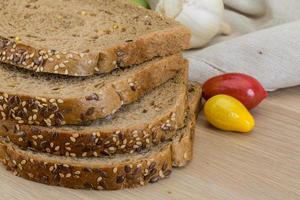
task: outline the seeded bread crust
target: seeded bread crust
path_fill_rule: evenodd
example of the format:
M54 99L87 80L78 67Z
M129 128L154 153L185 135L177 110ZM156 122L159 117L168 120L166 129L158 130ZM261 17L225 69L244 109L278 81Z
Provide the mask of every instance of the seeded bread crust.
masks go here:
M2 158L3 164L16 175L29 180L45 184L80 189L113 190L143 186L149 183L154 183L169 176L172 171L172 166L179 167L185 166L191 158L191 153L185 153L192 151L192 147L191 143L193 138L196 110L189 110L195 112L195 116L191 115L184 129L178 130L178 137L175 137L173 142L167 142L148 152L141 153L134 156L129 154L129 159L124 158L117 161L117 158L99 160L99 158L85 159L65 158L57 156L53 156L46 154L36 154L30 151L24 151L12 145L4 143L0 146L0 158ZM200 96L196 92L190 101L190 109L198 107ZM176 151L177 147L180 147L179 152ZM184 145L185 151L181 151ZM127 155L121 155L125 157Z
M200 84L196 82L189 82L188 89L188 95L189 107L191 116L189 121L187 123L189 127L190 125L190 134L186 135L187 134L182 134L182 138L175 140L174 139L171 147L173 167L181 167L186 166L188 162L192 160L193 156L193 150L194 132L197 118L201 108L201 106L202 88Z
M126 105L137 100L147 93L176 75L180 70L187 67L187 61L183 59L181 55L177 54L172 56L161 59L156 59L137 67L116 73L117 78L109 74L106 78L115 78L110 81L102 81L102 77L94 77L90 84L95 84L94 88L90 92L82 91L84 93L74 96L68 94L62 97L58 94L56 90L50 91L51 95L47 94L36 96L31 96L31 87L30 84L25 92L20 90L12 91L9 87L16 81L12 80L10 86L8 82L6 89L0 87L0 120L11 120L20 124L24 124L46 126L59 126L67 124L79 124L88 121L106 117L114 113L124 105ZM12 70L11 76L16 76L23 71ZM24 87L24 82L18 81L18 85L12 87ZM44 85L46 80L43 79L39 84ZM34 79L29 73L26 77ZM76 82L84 84L80 79ZM40 94L36 89L35 93ZM5 82L8 80L0 80ZM5 71L10 71L9 68ZM90 91L91 86L88 87Z
M122 118L118 112L112 118L111 124L114 126L103 127L103 124L96 121L92 125L86 126L75 126L47 127L28 125L16 124L9 121L0 121L0 135L7 137L8 140L22 148L34 150L40 152L44 152L57 155L61 155L75 157L98 157L109 156L120 153L135 153L159 144L171 138L176 134L176 130L180 128L184 125L185 113L187 103L187 83L188 75L187 68L172 79L152 92L143 97L140 101L151 103L151 108L146 108L154 110L149 118L148 116L150 111L144 111L146 104L143 104L139 101L129 105L120 111ZM169 87L173 87L167 91L172 94L165 98L167 102L171 101L171 103L165 104L160 105L160 102L155 102L154 98L158 95L167 95L165 90ZM128 113L136 113L136 108L141 109L137 113L144 112L138 115L143 119L133 122L127 117ZM119 125L117 120L115 120L120 118L128 121L128 125L124 126ZM165 108L160 108L161 105L168 106ZM142 110L139 105L142 105Z
M131 188L156 182L163 177L168 177L171 173L172 165L170 145L165 146L161 151L149 156L139 158L141 159L125 161L113 164L99 164L95 163L90 165L86 164L82 161L72 160L65 158L55 157L51 157L47 155L40 155L29 152L22 151L16 147L9 145L2 145L2 152L4 156L3 163L7 168L9 170L13 171L14 175L33 181L49 185L67 187L77 189L115 190L127 188Z
M97 13L99 19L94 23L107 24L107 21L103 20L100 13L106 13L108 16L112 14L110 10L104 10L108 7L124 8L124 12L119 14L119 18L126 16L132 16L127 20L135 21L139 21L138 25L145 29L145 33L140 33L133 36L131 32L136 31L140 27L132 27L128 28L129 33L126 33L126 28L119 28L119 24L115 24L114 20L110 21L111 27L109 29L102 27L104 33L99 34L97 30L92 38L81 36L86 34L75 32L69 40L73 39L87 42L107 37L107 40L111 40L107 35L115 33L123 37L115 41L102 43L87 50L73 48L74 51L57 49L48 41L47 35L39 36L38 31L28 30L33 36L24 32L23 38L20 38L16 35L12 39L10 34L22 34L18 29L10 33L10 30L0 31L0 61L6 63L37 72L53 73L74 76L89 76L94 74L105 73L109 72L117 68L123 68L145 62L157 57L162 57L178 53L188 48L191 35L189 30L182 25L170 19L168 19L154 12L138 7L130 5L121 0L101 0L92 2L73 0L69 2L61 1L43 1L43 5L52 4L57 7L50 6L43 8L39 2L27 2L23 0L16 3L2 2L8 8L0 9L0 17L7 19L11 18L9 13L7 17L7 9L14 9L13 15L20 15L19 19L9 21L10 24L22 20L27 23L33 23L33 27L37 26L41 26L42 21L51 20L42 15L37 15L38 12L44 13L42 9L47 9L47 12L58 7L61 8L59 12L52 10L53 14L58 16L49 16L49 18L60 16L61 18L56 19L57 23L61 21L62 27L52 27L50 23L47 28L52 29L59 29L63 30L66 26L71 26L72 20L82 23L84 29L90 29L90 33L94 32L93 28L90 24L89 20L95 20ZM75 10L64 9L69 5L83 4L85 11ZM8 26L4 21L2 26L11 29L18 24ZM24 5L24 9L16 9L15 8L16 4L20 7ZM26 21L26 18L33 18L32 21ZM79 46L89 46L84 43ZM151 28L156 25L157 20L158 27ZM78 33L81 38L76 38ZM131 34L131 36L126 37L126 34ZM100 11L94 11L97 7ZM55 37L59 40L59 36Z

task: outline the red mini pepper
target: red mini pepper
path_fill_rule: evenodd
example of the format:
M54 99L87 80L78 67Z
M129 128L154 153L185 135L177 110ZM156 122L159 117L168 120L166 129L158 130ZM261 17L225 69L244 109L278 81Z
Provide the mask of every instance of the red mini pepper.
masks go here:
M216 95L223 94L231 96L237 99L245 105L249 110L255 108L263 100L268 96L268 94L260 83L254 78L248 75L239 73L227 73L229 74L220 75L212 78L205 82L203 86L204 98L207 100L212 97Z

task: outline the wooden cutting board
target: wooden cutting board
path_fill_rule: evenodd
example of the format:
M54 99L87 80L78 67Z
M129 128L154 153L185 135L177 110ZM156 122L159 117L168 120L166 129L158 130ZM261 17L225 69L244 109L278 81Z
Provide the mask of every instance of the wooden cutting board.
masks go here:
M194 150L194 160L184 169L175 170L170 178L156 184L136 189L112 192L98 191L83 191L47 186L30 182L14 176L0 166L0 199L7 200L11 199L26 200L65 200L69 199L76 200L82 199L89 200L103 199L108 200L134 200L138 199L147 200L230 200L300 200L300 87L273 92L268 99L258 108L254 112L257 123L255 131L251 134L246 135L220 132L209 126L201 115L197 126Z

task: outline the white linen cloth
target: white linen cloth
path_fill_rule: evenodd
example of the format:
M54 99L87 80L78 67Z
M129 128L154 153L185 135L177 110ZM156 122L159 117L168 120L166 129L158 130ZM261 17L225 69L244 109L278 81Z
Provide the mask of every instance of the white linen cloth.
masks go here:
M266 0L266 15L259 17L250 17L239 12L226 9L224 18L226 22L230 24L233 30L232 34L228 36L218 36L205 48L185 52L185 56L190 62L190 79L202 82L215 75L228 72L239 72L249 74L258 79L264 86L269 91L293 86L300 85L300 0ZM227 0L230 1L253 1L251 0Z

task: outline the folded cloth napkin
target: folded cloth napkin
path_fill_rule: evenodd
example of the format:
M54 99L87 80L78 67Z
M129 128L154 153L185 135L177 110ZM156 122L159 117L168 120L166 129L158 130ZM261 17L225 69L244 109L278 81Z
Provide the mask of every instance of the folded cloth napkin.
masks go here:
M260 17L254 16L246 12L247 8L240 7L231 8L237 1L254 1L252 0L225 0L225 3L232 5L225 12L225 21L229 23L232 27L233 33L229 36L220 36L214 39L208 47L197 50L186 51L185 56L190 60L190 79L202 82L215 75L230 72L239 72L249 74L257 78L263 84L266 89L270 91L293 86L300 85L300 21L294 21L300 18L300 0L267 0L265 3L266 14Z
M264 86L269 91L292 86L300 85L300 58L299 54L300 50L300 20L298 21L259 31L249 34L208 47L201 50L195 50L186 52L185 55L190 62L190 79L203 82L210 77L218 74L230 72L240 72L252 75L252 76L257 78Z

